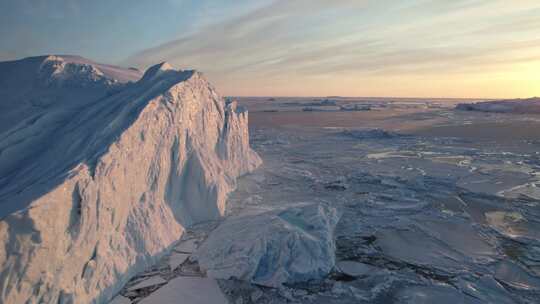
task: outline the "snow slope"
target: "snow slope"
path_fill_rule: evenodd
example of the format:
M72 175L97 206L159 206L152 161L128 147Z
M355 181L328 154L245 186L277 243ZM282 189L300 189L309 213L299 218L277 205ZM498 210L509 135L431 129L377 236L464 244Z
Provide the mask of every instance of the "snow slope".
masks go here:
M174 242L179 239L186 227L198 222L218 218L223 212L226 196L235 186L236 177L252 170L260 164L260 159L249 147L247 113L233 103L227 105L200 73L193 71L177 71L165 63L151 67L136 83L124 83L139 78L137 71L95 64L79 57L65 56L47 56L0 64L0 166L0 303L99 303L108 300L135 273L154 261Z
M108 95L124 87L124 83L137 81L142 77L142 73L137 70L98 64L83 58L75 56L38 56L15 61L0 62L0 134L19 124L23 124L39 117L45 112L50 114L51 111L69 111Z

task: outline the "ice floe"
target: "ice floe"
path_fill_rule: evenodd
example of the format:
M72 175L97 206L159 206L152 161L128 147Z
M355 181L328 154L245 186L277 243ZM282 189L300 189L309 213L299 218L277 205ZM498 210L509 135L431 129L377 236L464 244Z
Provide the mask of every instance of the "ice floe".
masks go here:
M171 304L178 303L201 304L228 304L227 300L214 279L195 277L179 277L169 281L166 285L139 302L141 304Z

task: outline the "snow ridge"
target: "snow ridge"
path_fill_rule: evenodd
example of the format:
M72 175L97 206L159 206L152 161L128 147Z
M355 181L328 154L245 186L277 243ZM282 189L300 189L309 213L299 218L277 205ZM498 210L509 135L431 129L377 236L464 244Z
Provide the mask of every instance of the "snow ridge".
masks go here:
M103 72L96 67L90 64L82 64L67 62L60 57L54 56L48 56L41 65L40 68L38 77L40 85L47 87L78 87L111 86L119 82L112 78L105 76Z
M0 226L0 303L101 303L110 299L131 276L155 261L167 248L181 237L184 228L198 222L217 218L223 213L227 194L235 188L235 178L254 169L262 162L249 146L247 112L240 111L234 103L226 105L200 72L192 71L178 71L163 63L149 69L140 80L111 95L96 94L99 98L76 105L63 105L23 114L32 118L35 113L42 115L29 122L16 126L0 134L0 205L2 212ZM117 83L95 66L77 63L72 64L51 56L40 66L48 89L69 86L80 92Z

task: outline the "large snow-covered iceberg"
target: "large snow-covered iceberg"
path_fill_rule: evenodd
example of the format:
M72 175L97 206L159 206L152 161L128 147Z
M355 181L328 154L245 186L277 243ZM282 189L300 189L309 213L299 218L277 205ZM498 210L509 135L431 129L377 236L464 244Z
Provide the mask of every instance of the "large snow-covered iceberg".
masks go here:
M199 264L209 277L224 279L234 278L269 287L279 287L283 284L300 282L316 279L321 279L331 271L335 263L335 247L333 235L335 227L339 219L339 214L336 209L326 204L318 203L305 203L286 208L241 216L229 218L210 234L209 238L201 245L196 254Z
M198 222L217 218L223 213L226 196L235 186L235 178L252 170L260 164L260 159L249 147L247 113L233 103L226 104L199 72L175 70L165 63L150 67L143 76L136 70L96 64L79 57L65 56L47 56L0 63L0 303L101 303L111 298L131 276L153 262L182 235L184 228Z

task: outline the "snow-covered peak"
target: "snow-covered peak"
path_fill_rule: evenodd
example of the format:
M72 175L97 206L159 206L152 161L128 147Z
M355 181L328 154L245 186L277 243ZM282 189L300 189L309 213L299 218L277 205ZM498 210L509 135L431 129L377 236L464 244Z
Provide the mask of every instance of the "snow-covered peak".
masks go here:
M0 87L5 89L40 88L71 88L102 87L102 85L118 84L137 81L142 77L142 73L138 69L132 68L126 68L105 64L97 63L79 56L65 55L46 55L42 56L30 57L13 61L0 62Z
M47 87L75 87L80 88L102 86L111 86L119 82L117 80L107 76L97 67L91 64L65 61L62 57L56 56L47 56L43 61L39 68L38 77L39 85Z
M142 82L154 81L159 78L163 78L172 76L173 77L178 76L181 74L185 74L186 71L192 74L193 71L188 71L176 70L172 65L167 62L161 62L161 63L154 65L147 69L142 78L141 81Z
M163 62L159 64L158 63L159 68L161 71L174 70L174 67L172 65L165 61L166 62Z
M101 71L107 78L113 79L121 83L132 82L136 82L142 77L143 73L137 69L132 67L131 68L127 68L106 64L98 63L80 56L70 55L52 55L46 57L54 57L62 60L67 63L70 63L84 65L90 65Z
M64 60L61 56L53 55L46 55L44 58L43 63L53 61L64 61Z

